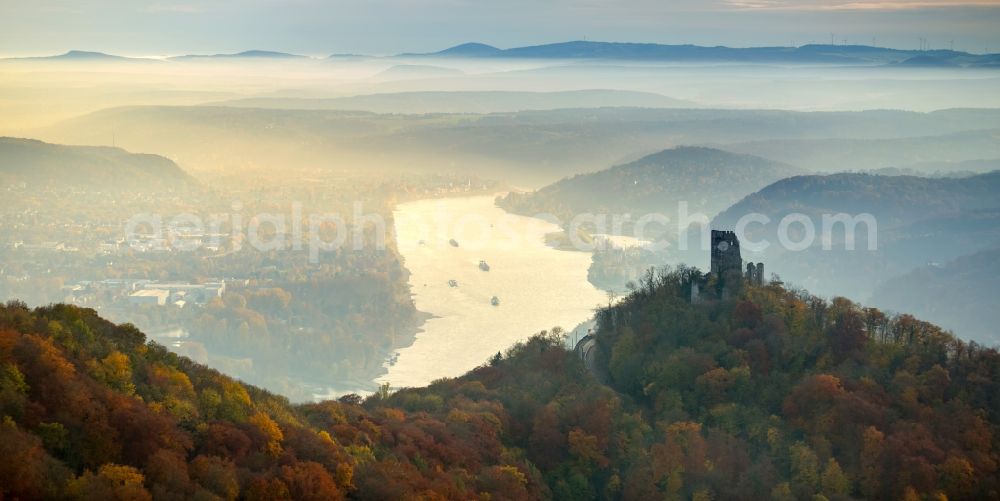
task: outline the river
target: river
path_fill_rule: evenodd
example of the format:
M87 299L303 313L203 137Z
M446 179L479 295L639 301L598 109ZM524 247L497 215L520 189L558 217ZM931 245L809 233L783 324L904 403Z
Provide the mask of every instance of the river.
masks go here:
M424 386L438 378L458 376L486 362L488 358L537 332L559 326L569 330L592 317L594 308L607 300L606 295L587 281L587 270L591 260L590 253L558 250L544 244L544 234L558 230L556 225L534 218L512 215L495 206L493 196L422 200L399 205L393 215L397 245L411 274L410 283L417 309L434 316L425 322L412 345L399 350L397 360L379 380L395 387ZM488 263L489 271L482 271L478 265L482 259ZM499 298L499 306L491 305L492 296ZM448 284L451 279L458 283L455 287Z

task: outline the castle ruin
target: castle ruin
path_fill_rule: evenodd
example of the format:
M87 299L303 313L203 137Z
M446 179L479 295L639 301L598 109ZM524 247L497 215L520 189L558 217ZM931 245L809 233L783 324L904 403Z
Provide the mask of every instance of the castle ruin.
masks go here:
M757 286L763 285L764 266L763 262L755 264L749 261L746 266L745 278L749 284Z
M718 296L724 299L729 297L729 290L726 281L745 279L747 284L753 286L762 286L764 282L764 263L746 263L745 271L740 249L739 240L734 231L711 230L711 260L709 276L715 278ZM691 285L691 302L696 302L700 300L701 289L707 284L694 282Z
M742 260L740 250L739 241L734 231L729 231L711 230L711 263L710 272L721 280L733 272L738 273L742 273Z

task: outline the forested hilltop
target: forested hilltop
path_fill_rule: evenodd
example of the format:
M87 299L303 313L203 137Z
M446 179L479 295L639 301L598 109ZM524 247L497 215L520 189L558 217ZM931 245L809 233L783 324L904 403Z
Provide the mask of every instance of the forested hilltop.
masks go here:
M996 350L959 340L935 326L908 315L893 315L837 297L829 302L801 290L790 290L777 283L734 292L734 301L710 301L694 307L686 300L696 270L682 269L674 273L647 276L640 288L617 307L601 312L596 365L606 371L613 388L631 398L655 431L645 465L633 465L635 497L655 496L657 491L692 496L707 492L721 498L808 499L819 493L827 498L925 499L943 495L951 499L995 498L1000 492L997 449L1000 418L1000 358Z
M716 149L697 147L678 147L645 156L638 160L596 172L567 178L530 193L511 193L498 200L498 205L511 212L531 216L544 213L555 214L563 224L568 224L575 216L586 213L617 215L631 214L633 222L650 213L664 214L677 221L678 203L686 203L691 214L702 213L711 218L748 195L777 181L801 172L793 166L750 155L735 154ZM669 232L672 238L676 232Z
M190 188L196 182L173 161L160 155L131 153L119 148L99 146L80 146L52 144L30 139L0 137L0 179L6 184L26 183L32 187L71 186L77 188L94 188L106 191L131 190L161 190Z
M105 322L91 310L59 305L32 310L13 302L0 309L0 495L11 498L155 499L338 499L466 498L495 499L850 499L982 499L999 497L1000 354L995 350L961 342L939 328L906 315L891 315L838 298L830 302L778 284L749 288L731 286L730 300L703 299L691 305L689 283L699 272L684 268L649 275L619 305L598 312L596 371L608 385L601 384L563 344L560 331L538 335L462 377L393 393L386 388L364 401L351 395L338 401L292 406L284 399L233 380L150 343L133 327Z

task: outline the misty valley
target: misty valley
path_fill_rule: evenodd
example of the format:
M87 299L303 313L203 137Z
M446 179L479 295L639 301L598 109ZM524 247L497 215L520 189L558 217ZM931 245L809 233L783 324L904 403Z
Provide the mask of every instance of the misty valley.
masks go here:
M1000 56L953 50L916 50L842 44L744 48L569 41L504 49L472 42L436 52L308 56L263 50L142 57L73 50L61 55L0 58L0 499L990 499L1000 491Z

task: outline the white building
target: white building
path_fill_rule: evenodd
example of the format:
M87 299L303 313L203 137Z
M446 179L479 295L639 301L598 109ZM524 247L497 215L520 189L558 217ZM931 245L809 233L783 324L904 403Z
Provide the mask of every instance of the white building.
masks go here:
M165 305L170 294L170 290L143 289L135 292L129 295L129 299L130 303L138 305L156 305L160 306Z

